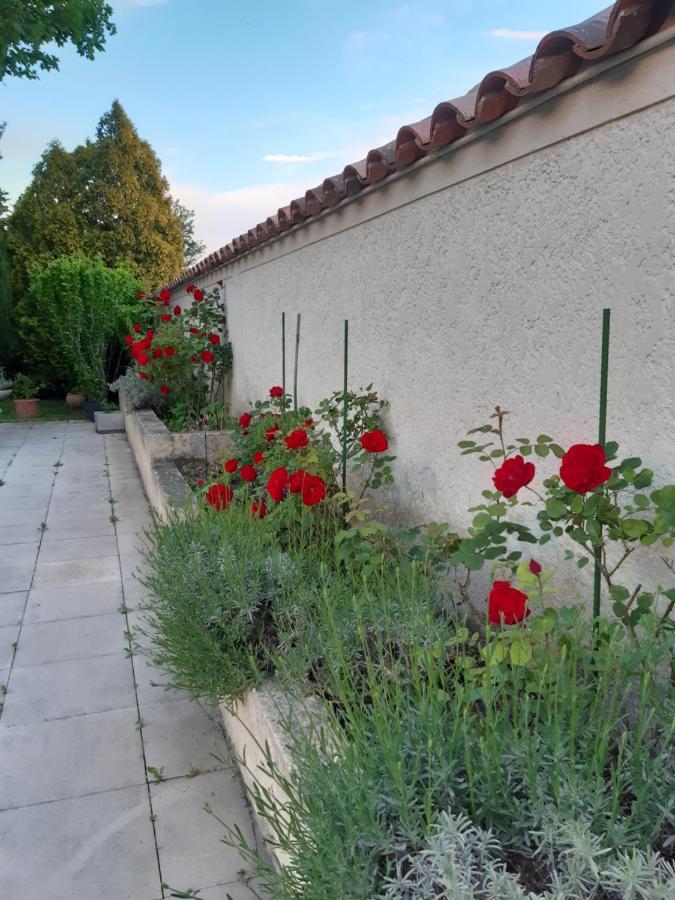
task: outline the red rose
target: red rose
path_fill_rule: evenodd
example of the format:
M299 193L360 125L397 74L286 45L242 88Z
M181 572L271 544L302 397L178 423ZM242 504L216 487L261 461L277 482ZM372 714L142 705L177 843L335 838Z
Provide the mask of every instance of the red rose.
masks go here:
M252 419L250 413L246 412L240 416L238 421L239 425L243 428L247 428L250 426Z
M221 342L220 336L212 333L213 334L209 334L208 339L212 345L219 345Z
M217 283L219 286L223 286L223 280L218 278Z
M529 571L534 574L539 575L542 570L542 566L535 559L531 559L529 563Z
M171 297L171 293L172 292L167 289L163 289L160 293L159 295L159 299L163 302L169 301Z
M304 420L304 425L309 428L313 427L314 423L313 418L309 418Z
M133 336L129 334L125 336L125 342L127 346L131 346L133 343Z
M269 393L270 397L275 398L279 398L283 397L284 393L283 387L278 385L270 387Z
M146 297L146 292L144 291L137 291L136 293L136 297L137 299L141 299Z
M195 289L195 285L191 283L186 286L186 292L190 293Z
M307 474L304 470L299 470L291 475L289 479L289 489L292 494L298 494L302 492L303 486Z
M271 498L277 503L281 502L286 494L288 487L288 473L285 468L281 467L273 471L269 477L266 489Z
M167 396L170 392L170 390L168 386L162 385L160 388L160 392L165 396Z
M388 450L388 443L386 434L378 429L374 429L363 434L360 440L362 448L369 453L379 453Z
M575 444L563 456L559 473L562 481L570 489L580 494L593 490L608 480L612 474L612 470L606 466L606 456L603 447L599 444Z
M141 332L142 328L141 324L139 323L135 323L133 327L134 332L139 333Z
M208 350L203 350L199 355L201 359L204 363L211 363L214 358L214 354Z
M292 450L300 449L308 444L308 437L307 432L303 429L295 429L285 438L285 442L287 449Z
M171 321L171 317L172 319L170 312L159 317L162 322L167 322Z
M162 354L162 350L159 348L157 348L152 351L152 354L153 358L158 359L156 358L161 358Z
M147 353L143 351L140 351L135 354L135 357L139 365L143 366L148 364L149 360Z
M234 459L229 459L225 462L224 467L225 471L229 474L232 474L237 471L238 465L238 460Z
M194 363L196 363L197 359L196 355L194 353L191 357L191 361Z
M196 288L195 288L192 293L193 299L196 301L202 301L204 297L203 293L200 289Z
M177 305L173 308L173 312L176 316L181 314L182 310L182 308L178 305Z
M494 625L504 624L511 625L521 621L531 613L527 606L528 598L526 594L512 587L508 581L494 581L490 592L488 604L489 622Z
M199 330L195 327L194 326L189 328L189 332L194 335L198 334L199 332Z
M302 488L302 501L305 506L314 506L326 497L326 487L324 482L320 477L307 474L303 481Z
M203 487L204 483L204 479L197 479L197 484L199 487Z
M240 475L243 480L247 482L253 482L257 476L257 471L253 466L249 465L243 465L240 471Z
M492 479L495 487L507 499L517 494L518 490L527 485L533 480L535 473L535 467L533 463L524 461L523 456L519 455L504 461L500 467L496 469Z
M280 431L280 426L276 423L274 425L266 429L265 434L266 441L269 443L274 439L276 433Z
M219 483L210 486L206 492L205 497L207 504L218 510L222 510L227 508L231 502L234 496L232 489L228 486L224 484Z
M258 465L264 462L265 457L263 451L259 451L254 454L253 459L254 463Z
M144 372L139 372L139 378L141 378L143 380L147 380L147 374Z
M146 330L146 335L145 339L148 343L148 347L154 338L155 334L153 330L151 329Z
M267 510L264 501L259 503L255 501L253 501L250 508L251 514L254 518L258 518L261 519L265 517Z
M167 357L171 357L175 354L175 350L173 346L166 346L164 349L164 353Z

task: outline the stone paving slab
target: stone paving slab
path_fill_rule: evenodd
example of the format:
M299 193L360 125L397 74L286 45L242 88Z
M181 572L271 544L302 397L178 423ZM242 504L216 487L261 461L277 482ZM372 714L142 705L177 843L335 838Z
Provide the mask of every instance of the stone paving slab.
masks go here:
M165 689L170 679L149 660L148 637L140 635L130 649L127 634L140 624L135 610L148 594L134 575L141 562L142 534L151 522L149 507L125 435L97 435L89 422L0 424L0 563L0 683L8 688L0 709L0 899L19 900L164 900L170 893L161 882L180 890L196 887L202 900L251 900L256 896L238 877L244 865L237 852L221 843L222 827L201 808L206 800L222 818L252 836L249 809L219 723L200 705L178 691ZM146 766L162 771L166 780L156 784Z

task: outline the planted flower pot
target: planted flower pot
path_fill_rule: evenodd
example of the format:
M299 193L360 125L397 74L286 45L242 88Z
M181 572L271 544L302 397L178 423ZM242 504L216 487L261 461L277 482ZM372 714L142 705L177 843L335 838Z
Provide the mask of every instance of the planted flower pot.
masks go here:
M65 401L68 407L72 409L80 408L83 404L85 399L83 393L72 392L66 393Z
M14 401L15 411L18 418L28 418L37 417L39 412L39 399L35 398L29 399L15 399Z
M0 401L4 400L10 397L12 393L12 388L8 388L6 389L0 389Z

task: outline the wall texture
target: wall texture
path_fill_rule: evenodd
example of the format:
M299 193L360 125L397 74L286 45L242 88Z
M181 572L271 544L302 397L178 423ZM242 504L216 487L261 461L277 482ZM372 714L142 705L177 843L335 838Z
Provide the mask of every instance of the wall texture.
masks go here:
M483 423L497 402L509 411L508 428L511 436L550 433L562 444L596 440L601 307L612 307L608 438L620 440L625 455L642 455L661 479L675 480L675 319L675 98L675 48L670 44L558 99L399 180L304 229L207 277L204 284L223 277L234 355L232 398L235 413L281 378L280 321L283 310L294 328L295 313L302 312L299 400L311 406L341 384L343 318L350 319L351 386L373 384L391 403L387 424L397 457L398 507L408 518L445 520L458 529L470 523L466 510L490 482L490 472L472 457L462 457L456 445L468 428ZM553 460L540 464L542 474L554 470Z

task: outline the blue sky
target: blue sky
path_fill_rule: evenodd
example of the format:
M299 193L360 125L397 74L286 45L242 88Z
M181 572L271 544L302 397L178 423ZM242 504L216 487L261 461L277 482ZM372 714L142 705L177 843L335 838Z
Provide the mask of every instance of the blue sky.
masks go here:
M464 93L492 69L507 65L533 53L540 33L580 21L603 7L599 0L444 0L366 0L295 0L243 3L232 0L112 0L118 33L108 41L106 51L90 63L67 49L60 52L61 68L34 81L8 79L0 87L0 120L8 123L1 145L0 184L14 200L29 181L31 170L50 139L57 138L69 149L93 134L98 119L117 96L139 130L157 151L174 194L196 211L196 230L212 251L347 164L361 158L369 148L393 139L400 126L429 115L436 103Z

